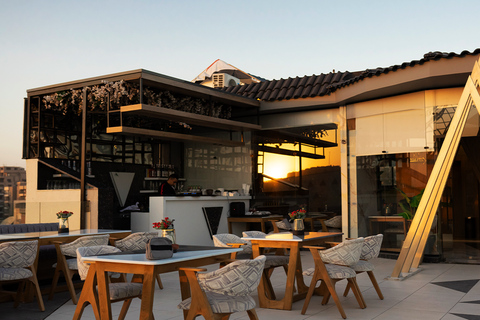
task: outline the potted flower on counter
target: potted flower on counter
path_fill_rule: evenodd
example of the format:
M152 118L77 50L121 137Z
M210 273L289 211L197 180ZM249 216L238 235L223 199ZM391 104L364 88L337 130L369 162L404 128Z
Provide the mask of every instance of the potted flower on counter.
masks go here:
M69 231L69 225L68 218L73 215L73 212L67 211L60 211L56 213L59 223L59 227L58 232L61 233L68 233Z
M167 217L166 217L159 222L154 222L153 224L153 228L161 230L161 236L164 237L169 238L172 242L174 245L176 242L176 236L174 227L173 222L174 224L175 219L171 219L171 220Z

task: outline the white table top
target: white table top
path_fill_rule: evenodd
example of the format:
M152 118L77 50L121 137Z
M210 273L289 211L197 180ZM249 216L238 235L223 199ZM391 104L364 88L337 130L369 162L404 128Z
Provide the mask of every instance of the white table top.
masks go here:
M120 263L134 264L151 265L159 265L178 262L215 256L219 255L228 254L234 252L242 251L244 249L238 248L227 248L223 249L206 250L188 251L183 251L174 253L172 258L156 260L148 260L145 253L131 254L108 255L83 257L81 261L92 261Z
M295 235L294 234L293 239L284 239L266 238L266 234L265 236L257 237L243 237L240 239L247 241L255 240L268 241L281 241L298 242L302 242L306 240L318 239L322 238L326 238L338 235L342 235L344 233L338 232L305 232L305 234L301 236L297 236Z
M83 229L81 230L73 230L67 233L59 233L56 231L46 231L30 232L22 233L2 234L2 236L10 237L15 238L28 238L26 237L35 238L50 238L70 236L85 235L109 234L122 233L127 232L131 232L131 230L124 230L102 229Z

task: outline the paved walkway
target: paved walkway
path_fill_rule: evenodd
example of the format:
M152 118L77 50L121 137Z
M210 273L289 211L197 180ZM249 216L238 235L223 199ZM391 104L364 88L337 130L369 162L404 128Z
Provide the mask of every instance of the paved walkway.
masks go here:
M341 297L342 304L349 319L411 319L428 320L432 319L455 320L463 319L480 320L480 265L440 264L421 264L422 271L403 281L384 280L393 270L395 260L377 258L374 262L376 266L375 274L384 295L384 301L379 299L366 274L358 275L358 281L367 304L367 309L360 309L352 293L347 298ZM285 311L257 308L258 319L271 320L289 319L290 320L341 319L339 312L332 300L325 306L320 305L321 297L314 296L305 315L300 314L304 300L294 302L292 311ZM182 312L176 307L180 300L179 282L177 272L161 275L165 290L156 289L154 309L156 319L183 319ZM69 301L61 306L49 316L45 315L47 320L58 320L71 319L76 306ZM282 297L282 289L285 285L285 275L283 270L276 270L271 278L276 290L277 296ZM140 299L134 299L127 315L127 319L138 319L140 303ZM308 251L301 251L304 268L313 266L313 261ZM95 319L91 307L87 306L82 319L87 320ZM118 317L122 303L114 303L112 307L114 319ZM0 304L0 309L6 312L14 312L13 306L6 304ZM232 315L231 319L248 319L245 312ZM337 282L337 292L342 293L345 286L344 281ZM217 266L211 265L208 270L214 270Z

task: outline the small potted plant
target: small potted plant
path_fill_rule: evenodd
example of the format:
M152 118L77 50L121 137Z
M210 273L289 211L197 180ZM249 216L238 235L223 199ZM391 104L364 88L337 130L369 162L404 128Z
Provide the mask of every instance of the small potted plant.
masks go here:
M293 233L297 235L303 234L304 230L304 224L303 220L306 216L306 210L303 208L296 210L288 214L290 218L290 222L293 222L293 227L292 225Z
M58 232L61 233L68 233L69 231L69 225L68 218L73 215L73 212L67 211L60 211L56 213L59 223L59 227Z
M173 222L174 223L175 219L171 219L171 220L167 217L166 217L159 222L154 222L153 224L153 228L155 229L159 229L161 232L161 236L169 238L172 242L174 245L176 242L176 236Z

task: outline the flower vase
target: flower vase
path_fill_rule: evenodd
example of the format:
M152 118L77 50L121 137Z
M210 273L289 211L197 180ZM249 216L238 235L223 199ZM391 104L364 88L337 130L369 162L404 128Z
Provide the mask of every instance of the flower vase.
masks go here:
M295 219L293 223L292 232L295 235L303 235L304 233L304 224L303 219Z
M175 229L161 229L161 236L169 239L173 242L171 243L174 244L176 243L176 238Z
M59 218L59 224L58 233L68 233L69 231L69 223L68 218Z

